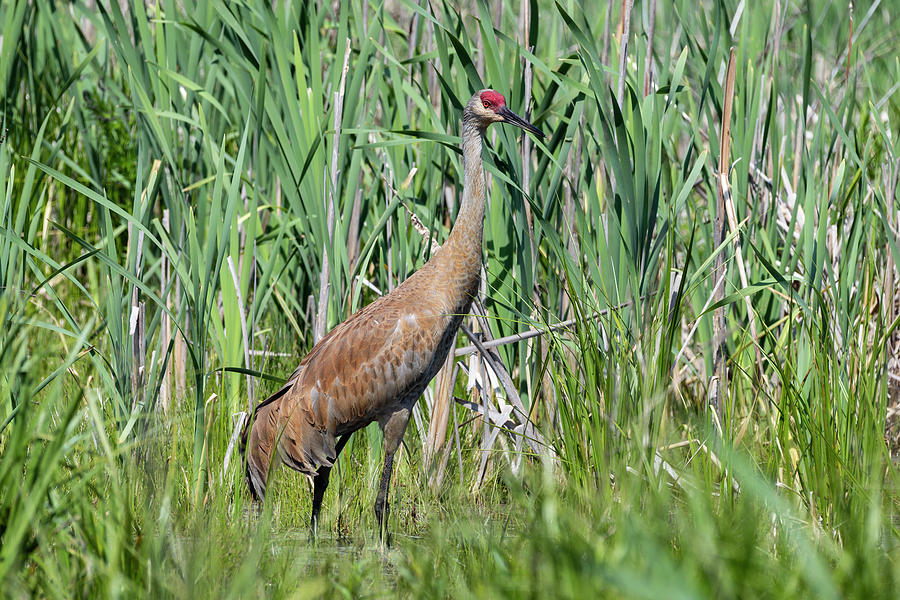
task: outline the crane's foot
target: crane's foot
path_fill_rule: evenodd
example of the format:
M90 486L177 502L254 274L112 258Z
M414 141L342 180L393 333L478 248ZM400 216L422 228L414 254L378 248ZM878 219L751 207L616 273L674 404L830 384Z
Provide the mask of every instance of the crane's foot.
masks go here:
M308 536L308 542L314 545L317 540L317 532L318 526L317 522L315 518L313 518L310 525Z
M392 537L390 533L387 529L389 510L389 505L382 495L380 494L376 501L375 510L375 514L378 525L379 537L380 541L387 546L391 546Z
M411 413L410 409L403 409L394 413L385 421L380 423L384 435L385 449L384 464L378 492L375 504L375 513L379 528L380 540L390 546L390 536L386 530L389 516L389 506L388 499L394 456L402 440Z

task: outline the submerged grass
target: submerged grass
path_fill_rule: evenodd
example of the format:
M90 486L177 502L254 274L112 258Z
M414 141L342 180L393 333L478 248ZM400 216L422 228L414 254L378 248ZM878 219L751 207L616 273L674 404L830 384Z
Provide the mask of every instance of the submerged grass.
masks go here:
M703 2L637 2L625 24L623 7L537 0L509 3L388 2L315 5L245 1L68 3L13 0L0 5L0 111L0 580L6 596L334 597L385 596L474 597L892 597L898 594L898 490L893 461L900 385L900 243L897 25L887 3ZM462 181L457 135L462 101L486 85L505 93L512 108L552 135L532 144L505 130L492 132L485 155L491 198L485 222L485 284L469 326L489 340L538 328L543 335L497 347L498 373L466 353L444 388L435 385L418 405L394 471L389 548L378 542L372 510L380 464L381 432L373 426L355 435L336 468L323 508L323 536L307 540L310 493L302 477L279 472L263 509L251 505L232 438L242 413L276 387L310 346L319 316L331 327L421 266L452 225ZM489 420L513 401L516 392L551 451L522 440L522 421ZM451 401L446 434L429 446L429 423L443 401ZM330 288L318 279L327 254ZM712 316L725 315L719 336Z

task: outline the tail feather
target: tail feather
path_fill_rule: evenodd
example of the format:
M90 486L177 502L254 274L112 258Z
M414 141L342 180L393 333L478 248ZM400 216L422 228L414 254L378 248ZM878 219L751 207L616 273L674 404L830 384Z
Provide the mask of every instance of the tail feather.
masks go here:
M254 499L260 502L264 500L269 472L273 466L274 448L277 442L281 419L281 406L294 381L300 370L298 369L287 383L276 392L256 406L252 418L246 421L242 432L240 450L246 465L245 475L248 487Z
M304 432L302 447L308 463L316 469L321 466L331 467L336 459L335 442L335 437L325 429L316 427L310 424L304 424Z
M315 476L319 467L324 466L332 466L336 457L335 438L333 434L302 419L287 419L284 432L281 436L277 446L277 451L280 458L288 467L310 476Z
M295 394L300 393L293 385L300 372L299 367L291 380L277 392L258 405L252 418L245 424L241 437L240 450L246 465L245 475L248 487L254 500L264 501L268 476L274 461L280 460L293 469L314 477L319 466L332 466L337 456L335 436L326 423L317 423L315 413L306 406L300 406L304 399L297 399Z
M249 490L256 501L263 501L265 496L268 474L272 465L273 451L276 441L280 408L280 400L260 404L255 411L253 419L245 425L244 433L242 437L242 451L246 464L246 478Z

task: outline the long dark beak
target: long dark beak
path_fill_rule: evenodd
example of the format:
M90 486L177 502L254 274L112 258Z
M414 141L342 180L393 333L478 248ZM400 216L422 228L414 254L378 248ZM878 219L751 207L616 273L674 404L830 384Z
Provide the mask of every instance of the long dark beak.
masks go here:
M502 117L504 122L514 125L531 132L540 137L545 137L545 135L542 131L526 120L510 110L504 105L497 113Z

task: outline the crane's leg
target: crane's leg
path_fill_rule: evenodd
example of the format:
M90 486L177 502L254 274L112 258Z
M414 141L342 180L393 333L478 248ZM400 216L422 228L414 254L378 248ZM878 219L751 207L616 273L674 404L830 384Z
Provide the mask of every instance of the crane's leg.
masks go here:
M389 514L388 493L392 471L394 455L402 440L411 414L411 410L405 408L393 413L385 422L380 423L384 434L385 451L383 471L374 509L381 537L384 538L385 526Z
M310 526L311 530L311 534L314 538L317 530L318 518L324 494L328 486L332 467L328 467L322 466L317 469L317 473L313 480L313 484L314 488L313 493L312 510ZM335 446L335 462L352 434L345 434L339 438Z

